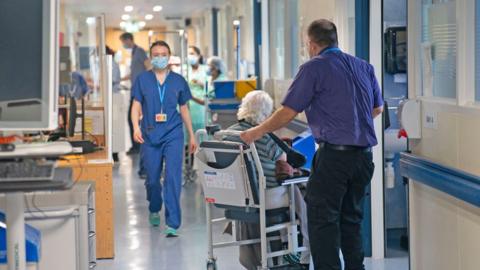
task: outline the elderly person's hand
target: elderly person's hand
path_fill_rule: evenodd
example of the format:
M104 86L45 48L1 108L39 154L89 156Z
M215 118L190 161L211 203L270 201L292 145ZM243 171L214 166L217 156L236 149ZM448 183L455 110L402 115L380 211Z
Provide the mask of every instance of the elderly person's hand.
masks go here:
M253 143L255 141L263 137L264 133L264 132L259 129L258 127L254 127L254 128L249 129L241 133L240 137L245 143L249 145Z

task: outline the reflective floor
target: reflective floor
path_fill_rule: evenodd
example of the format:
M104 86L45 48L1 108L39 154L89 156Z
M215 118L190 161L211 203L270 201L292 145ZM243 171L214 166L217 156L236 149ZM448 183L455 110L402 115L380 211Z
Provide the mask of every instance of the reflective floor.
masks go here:
M180 238L165 238L162 233L164 225L159 228L151 228L148 223L148 212L143 182L136 175L137 163L124 155L114 169L115 219L115 260L99 260L97 270L196 270L205 269L207 255L205 215L205 211L200 188L196 183L185 186L182 194L183 224L179 232ZM367 270L408 270L408 261L405 257L381 260L366 260ZM238 248L226 248L215 252L218 259L218 269L238 270L243 269L238 262ZM221 224L214 228L214 236L222 240L220 233L223 228Z

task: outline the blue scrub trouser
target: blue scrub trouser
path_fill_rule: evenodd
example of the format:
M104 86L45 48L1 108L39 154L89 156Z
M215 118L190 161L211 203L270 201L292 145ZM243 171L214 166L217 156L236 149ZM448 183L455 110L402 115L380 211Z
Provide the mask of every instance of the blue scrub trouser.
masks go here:
M140 147L139 158L139 169L138 173L139 175L146 174L146 171L144 161L145 157L144 156L144 152L143 147L144 149L144 145L143 143Z
M180 197L182 185L183 143L183 136L182 138L169 141L157 146L144 144L143 149L144 163L147 174L146 187L150 213L155 213L161 210L163 202L165 203L165 216L167 226L177 229L181 226L181 216ZM160 182L163 166L165 162L165 178L163 182L163 188Z

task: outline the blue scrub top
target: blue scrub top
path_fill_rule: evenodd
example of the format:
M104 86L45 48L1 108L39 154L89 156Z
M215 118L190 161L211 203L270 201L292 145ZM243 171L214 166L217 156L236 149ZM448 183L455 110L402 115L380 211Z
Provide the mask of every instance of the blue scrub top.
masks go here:
M142 133L144 137L145 143L152 145L158 145L172 140L179 139L183 140L182 118L178 110L178 106L184 106L192 97L187 81L180 75L174 72L169 73L164 83L161 87L165 87L165 94L163 102L163 113L167 115L167 122L156 122L155 118L156 114L160 114L162 110L159 91L158 82L153 71L147 71L140 74L137 78L132 89L132 94L134 99L141 103L143 116L141 123Z

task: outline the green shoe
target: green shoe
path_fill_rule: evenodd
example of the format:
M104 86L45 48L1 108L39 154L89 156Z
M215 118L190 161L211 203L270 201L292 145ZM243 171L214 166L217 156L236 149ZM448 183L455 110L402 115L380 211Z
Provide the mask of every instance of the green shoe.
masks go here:
M160 225L160 217L159 213L150 213L149 217L149 221L152 226L157 227Z
M164 233L165 233L166 237L170 238L173 237L178 237L177 230L169 227L167 227L167 228Z

